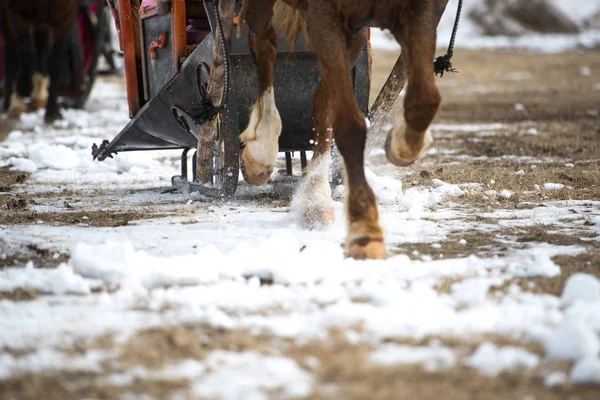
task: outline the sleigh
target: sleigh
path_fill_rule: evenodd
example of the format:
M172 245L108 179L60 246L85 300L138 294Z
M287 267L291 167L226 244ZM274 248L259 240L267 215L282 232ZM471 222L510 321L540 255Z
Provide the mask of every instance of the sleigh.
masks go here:
M196 182L196 152L192 157L193 172L190 179L188 172L188 157L190 150L196 150L201 129L206 120L198 117L197 110L207 103L204 91L209 83L215 45L220 38L218 32L219 19L215 0L172 0L169 11L161 15L156 7L145 7L137 0L109 0L124 55L128 104L131 120L116 137L93 146L93 157L101 161L120 152L150 150L181 149L181 175L173 177L173 185L186 185L193 190L218 197L228 197L234 194L238 185L240 160L240 134L248 124L251 108L258 95L256 68L248 44L247 26L242 26L244 33L240 38L234 36L225 48L226 67L219 79L228 82L223 97L225 101L214 140L209 147L212 176L208 182ZM280 38L274 70L274 85L275 99L282 121L282 132L279 138L279 153L285 153L286 166L285 174L293 176L292 152L299 152L302 171L307 165L307 153L313 150L313 96L319 84L320 76L316 56L301 36L290 50L285 39ZM358 105L366 116L369 112L370 66L368 36L360 57L351 74ZM402 77L387 84L379 98L390 97L390 89L398 94L404 83L403 65L400 59L391 76ZM447 0L441 0L440 17ZM389 111L387 103L381 109Z

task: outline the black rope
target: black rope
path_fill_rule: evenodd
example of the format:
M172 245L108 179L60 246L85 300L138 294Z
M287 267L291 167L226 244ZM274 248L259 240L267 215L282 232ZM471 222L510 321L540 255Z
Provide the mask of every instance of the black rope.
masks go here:
M224 56L224 62L226 73L222 97L219 105L216 107L208 97L207 92L207 85L203 84L199 84L198 88L201 101L200 105L191 109L189 114L197 123L202 124L211 120L216 115L224 110L228 100L229 84L230 79L229 58L229 54L227 48L224 34L221 23L220 16L218 9L218 1L214 1L214 11L216 19L216 30L219 32L218 39L215 34L215 40L221 40L221 45ZM206 63L202 62L196 66L196 77L199 83L201 81L198 77L198 70L203 67L205 67L210 79L210 68Z
M447 54L439 57L435 59L434 64L434 71L435 75L440 75L442 78L445 72L459 72L452 66L451 59L453 56L454 49L456 37L460 20L460 16L462 11L463 0L459 0L456 17L450 42L448 48Z

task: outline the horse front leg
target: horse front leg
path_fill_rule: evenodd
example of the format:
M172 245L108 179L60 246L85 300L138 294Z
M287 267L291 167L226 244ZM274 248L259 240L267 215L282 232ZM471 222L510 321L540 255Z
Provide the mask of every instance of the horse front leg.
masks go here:
M272 25L273 1L267 0L263 6L250 7L246 18L250 31L250 47L254 57L258 73L258 98L252 109L248 126L240 137L245 146L241 155L241 168L244 179L252 185L263 185L268 181L273 171L277 154L279 149L278 140L282 127L281 119L275 104L273 85L273 69L275 58L277 54L277 36Z
M441 101L441 97L435 83L432 59L434 58L436 43L436 25L434 24L436 11L433 7L433 3L426 3L431 5L423 9L420 15L414 15L408 24L408 29L399 29L393 32L394 36L401 45L406 54L408 77L408 83L404 105L404 118L399 125L390 131L386 140L385 149L388 160L398 166L407 166L424 156L432 141L429 127L438 111Z

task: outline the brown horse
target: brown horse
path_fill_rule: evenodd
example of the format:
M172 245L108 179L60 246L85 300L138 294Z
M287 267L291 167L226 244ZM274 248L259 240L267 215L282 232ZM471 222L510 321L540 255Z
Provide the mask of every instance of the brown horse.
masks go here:
M50 122L61 117L58 105L58 88L62 59L66 51L68 36L76 22L79 0L0 0L0 27L5 44L5 57L6 89L4 106L12 117L17 117L26 110L25 98L31 96L33 109L46 107L45 121Z
M409 78L404 105L404 119L388 133L385 149L389 161L398 166L408 166L423 156L432 140L428 129L440 107L441 97L435 84L433 65L440 0L243 0L240 20L246 20L250 30L250 44L258 69L259 96L252 111L249 125L240 137L245 145L241 156L243 176L248 183L258 185L266 183L272 173L278 149L278 139L281 129L281 120L274 101L273 86L273 65L277 50L276 26L292 40L307 27L309 40L318 58L322 79L314 97L313 108L315 124L315 151L309 167L308 182L304 187L305 192L301 212L309 223L318 225L330 222L334 215L328 178L331 140L333 135L344 162L347 191L346 210L348 231L345 246L348 255L357 259L382 259L387 255L375 194L367 182L364 170L364 154L367 126L354 94L350 70L357 61L364 44L366 27L389 29L402 48Z

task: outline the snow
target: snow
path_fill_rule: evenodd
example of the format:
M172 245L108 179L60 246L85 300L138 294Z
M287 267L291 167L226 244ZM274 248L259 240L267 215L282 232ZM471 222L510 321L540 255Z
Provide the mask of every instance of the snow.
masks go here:
M596 332L588 326L579 321L565 320L562 324L548 335L545 340L546 356L551 360L576 360L593 355L597 355L600 350L600 341Z
M471 279L466 279L460 282L454 283L451 288L452 292L452 296L459 306L470 306L484 303L486 301L490 287L495 283L500 283L488 278L473 278Z
M578 384L600 384L600 359L596 356L591 356L580 360L576 363L571 373L571 382Z
M20 357L15 357L8 353L0 354L0 379L5 379L15 374L24 373L31 373L52 372L56 370L78 372L98 372L102 371L102 367L101 363L112 354L102 351L92 350L88 351L82 356L68 356L61 352L55 350L45 349L40 350L40 351Z
M510 346L498 347L494 344L490 342L485 342L480 345L466 362L467 366L478 370L485 374L493 376L497 375L504 371L520 368L524 368L529 369L534 368L539 364L540 360L539 356L524 349L518 347Z
M562 190L565 186L564 184L552 183L545 183L543 186L544 190L553 191L558 191Z
M10 157L7 162L0 162L0 165L7 166L12 166L8 169L15 171L18 171L32 173L37 171L37 166L34 162L26 158Z
M600 281L595 277L588 274L578 273L569 277L566 283L561 297L564 304L569 305L580 301L587 302L596 302L600 303Z
M55 269L49 269L39 270L35 269L33 263L29 262L26 267L22 269L14 268L0 270L0 292L11 292L19 288L24 289L34 289L40 292L51 294L90 294L92 289L99 287L100 282L87 279L75 273L72 268L64 264Z
M567 383L568 378L566 374L562 372L558 371L554 371L556 372L549 373L544 379L544 385L548 387L552 387L561 386Z
M261 400L270 398L268 392L277 392L284 398L308 396L312 391L313 382L311 376L300 368L295 361L280 356L266 356L253 352L246 352L240 353L225 351L214 351L204 360L205 364L210 372L194 382L192 390L195 395L215 399L236 399Z
M415 347L406 345L390 344L385 344L370 354L370 360L375 364L387 366L411 364L421 364L426 371L432 372L455 365L457 357L452 349L437 345L426 347Z

